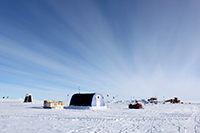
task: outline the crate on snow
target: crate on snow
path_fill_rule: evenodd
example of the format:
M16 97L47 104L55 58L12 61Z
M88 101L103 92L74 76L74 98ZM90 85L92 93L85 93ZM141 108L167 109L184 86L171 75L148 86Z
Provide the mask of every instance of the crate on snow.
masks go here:
M53 100L44 100L44 108L48 108L53 109L51 108L59 109L63 109L64 107L64 102L60 101L56 102Z

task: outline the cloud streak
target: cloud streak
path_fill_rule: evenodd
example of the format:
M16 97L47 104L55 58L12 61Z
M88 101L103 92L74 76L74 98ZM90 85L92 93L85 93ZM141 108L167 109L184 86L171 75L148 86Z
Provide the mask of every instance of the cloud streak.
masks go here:
M28 92L34 93L37 99L45 99L44 95L48 94L46 99L55 98L61 100L66 98L66 94L72 94L78 91L78 86L81 86L81 90L87 92L99 92L105 94L116 95L120 95L128 99L132 96L139 98L144 98L156 95L158 98L178 96L186 100L198 100L199 77L200 57L199 25L200 17L195 15L200 13L197 2L169 2L157 2L153 4L142 2L136 2L128 1L126 2L118 1L114 3L105 1L100 2L94 1L79 1L78 3L70 1L43 1L41 2L35 1L31 3L24 2L15 4L6 2L2 3L1 10L5 10L5 14L0 14L4 19L0 21L0 79L1 95L13 93L12 97L16 98Z

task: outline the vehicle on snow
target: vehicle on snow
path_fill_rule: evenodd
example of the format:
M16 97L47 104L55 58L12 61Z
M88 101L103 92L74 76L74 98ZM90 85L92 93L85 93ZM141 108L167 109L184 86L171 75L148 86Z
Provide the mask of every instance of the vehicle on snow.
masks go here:
M143 108L142 104L140 102L139 104L137 100L136 99L134 104L129 103L131 104L129 104L129 109L139 109Z
M158 102L157 98L155 97L151 97L151 98L147 100L151 103L157 104Z
M165 102L169 102L174 104L175 103L180 103L180 99L179 101L177 97L174 97L174 99L170 99L165 101Z
M56 109L63 109L65 104L64 102L60 101L56 102L53 100L44 100L44 104L43 108Z

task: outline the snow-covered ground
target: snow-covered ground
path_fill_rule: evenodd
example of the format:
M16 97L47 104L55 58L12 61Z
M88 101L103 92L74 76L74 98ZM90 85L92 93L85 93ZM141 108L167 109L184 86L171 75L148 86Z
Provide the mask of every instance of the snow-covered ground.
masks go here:
M128 102L117 102L109 103L109 108L99 109L71 109L67 108L63 109L43 109L43 101L35 101L32 103L23 103L23 99L10 100L12 99L0 99L0 133L20 133L29 132L34 133L63 132L79 132L83 133L92 132L115 132L113 133L121 132L125 132L129 133L131 132L138 133L136 132L142 133L149 132L158 133L162 132L164 133L168 132L172 133L179 132L196 133L194 132L200 133L200 103L188 104L169 104L149 105L145 105L143 109L128 109Z

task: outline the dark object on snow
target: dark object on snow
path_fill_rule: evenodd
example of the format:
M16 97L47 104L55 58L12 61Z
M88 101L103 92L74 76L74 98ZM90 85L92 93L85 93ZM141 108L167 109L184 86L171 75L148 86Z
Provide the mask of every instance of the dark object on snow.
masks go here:
M139 109L143 108L142 104L138 103L134 104L129 104L129 109Z
M32 95L30 94L26 94L24 101L25 102L32 102Z
M157 104L158 102L157 98L155 97L151 97L151 98L147 100L151 103Z
M180 103L180 99L179 101L177 97L174 97L174 99L170 99L165 101L165 102L169 102L174 104L175 103Z
M104 98L101 94L97 93L89 93L83 94L77 93L79 94L74 94L71 99L70 104L70 105L77 106L97 106L95 107L105 106L104 99Z
M2 98L5 99L5 97Z

